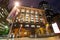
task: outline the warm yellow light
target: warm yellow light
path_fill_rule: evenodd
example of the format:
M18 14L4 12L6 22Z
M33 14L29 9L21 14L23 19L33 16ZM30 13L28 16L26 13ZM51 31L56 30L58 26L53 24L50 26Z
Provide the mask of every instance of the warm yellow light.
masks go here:
M46 27L50 26L48 25L50 24L46 24Z

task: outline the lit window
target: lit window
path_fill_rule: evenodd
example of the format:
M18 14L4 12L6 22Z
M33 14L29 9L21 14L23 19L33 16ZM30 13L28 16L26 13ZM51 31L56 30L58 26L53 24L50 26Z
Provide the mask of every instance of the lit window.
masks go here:
M37 19L36 22L39 22Z
M26 18L26 21L28 21L28 18Z
M3 8L2 9L3 11Z
M30 20L33 21L35 20Z
M36 14L38 14L37 10L35 13Z
M39 22L38 18L36 18L36 22Z
M29 10L26 10L27 13L29 13Z
M37 20L38 20L38 18L34 18Z
M41 25L37 25L38 29L40 26Z
M21 9L21 12L25 12L25 9Z
M34 19L32 16L31 19Z
M33 9L32 11L31 9L31 13L34 13Z
M20 19L17 20L20 21Z
M26 14L26 16L29 16L29 14Z
M16 22L18 22L17 19Z
M45 20L42 18L40 18L40 20Z
M34 18L34 15L31 15L31 18Z
M18 19L18 17L15 18Z
M29 25L25 25L25 27L29 27Z
M29 17L26 17L27 20Z
M20 27L24 26L22 25L21 23Z
M27 22L28 22L27 18L26 21Z
M31 15L31 17L34 17L34 15Z
M27 35L27 32L24 32L25 35Z
M38 15L35 15L35 17L38 17Z
M35 25L31 25L31 27L35 27Z

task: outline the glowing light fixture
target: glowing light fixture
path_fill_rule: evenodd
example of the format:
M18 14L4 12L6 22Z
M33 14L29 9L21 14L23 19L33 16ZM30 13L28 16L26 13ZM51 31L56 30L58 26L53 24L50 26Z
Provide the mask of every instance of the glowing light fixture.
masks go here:
M20 6L20 4L17 0L14 4L15 8L16 7Z
M53 23L52 26L52 27L54 31L54 33L60 33L60 31L58 27L57 23Z

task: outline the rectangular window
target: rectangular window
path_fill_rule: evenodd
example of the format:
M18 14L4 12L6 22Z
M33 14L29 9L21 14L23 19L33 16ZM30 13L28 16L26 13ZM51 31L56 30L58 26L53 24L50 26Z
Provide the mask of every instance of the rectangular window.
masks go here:
M25 25L25 27L29 27L29 25Z
M41 25L37 25L37 28L41 27L39 26Z
M26 13L29 13L30 10L26 10Z
M25 12L25 9L21 9L21 12Z
M35 27L35 25L31 25L31 27Z
M34 10L31 10L31 14L35 13L34 12Z

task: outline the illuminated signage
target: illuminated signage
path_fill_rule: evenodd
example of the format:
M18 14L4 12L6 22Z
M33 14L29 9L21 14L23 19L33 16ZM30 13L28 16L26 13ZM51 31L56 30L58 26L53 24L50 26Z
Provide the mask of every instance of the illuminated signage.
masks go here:
M60 33L60 31L58 27L57 23L53 23L52 26L52 27L54 31L54 33Z

